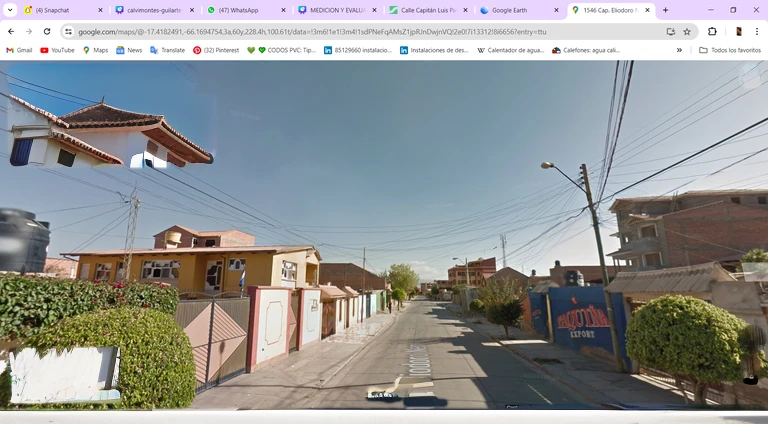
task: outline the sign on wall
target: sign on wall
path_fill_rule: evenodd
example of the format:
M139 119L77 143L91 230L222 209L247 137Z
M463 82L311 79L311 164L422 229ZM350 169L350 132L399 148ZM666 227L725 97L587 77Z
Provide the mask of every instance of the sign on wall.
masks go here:
M557 316L556 321L558 330L568 330L571 338L595 338L595 329L602 328L610 328L610 324L606 313L601 309L596 308L592 303L589 306L570 310ZM578 305L577 301L574 296L574 304Z

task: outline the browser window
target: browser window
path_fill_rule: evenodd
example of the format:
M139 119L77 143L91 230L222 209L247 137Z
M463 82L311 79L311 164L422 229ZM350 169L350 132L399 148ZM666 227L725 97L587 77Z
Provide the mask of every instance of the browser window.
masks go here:
M768 115L768 6L756 0L623 2L425 0L411 3L331 0L305 3L243 1L199 3L180 1L35 1L2 4L0 60L0 182L0 408L31 415L31 409L169 410L192 419L299 419L300 415L257 415L268 411L349 413L308 416L359 421L368 411L431 410L423 419L472 421L463 410L496 410L500 419L532 409L545 415L515 415L514 419L556 421L603 412L705 410L702 421L768 405L768 366L764 351L768 328L768 296L759 271L768 260L768 183L765 170Z

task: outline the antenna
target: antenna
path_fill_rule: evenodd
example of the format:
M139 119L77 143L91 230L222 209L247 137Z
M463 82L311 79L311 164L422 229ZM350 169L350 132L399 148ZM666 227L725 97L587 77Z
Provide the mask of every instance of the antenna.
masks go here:
M133 253L138 214L140 203L137 192L137 184L136 184L129 200L130 208L125 244L123 264L124 268L123 281L130 281L130 272Z
M507 266L506 243L506 236L505 234L501 234L501 239L502 251L503 259L502 257L503 267L506 268Z

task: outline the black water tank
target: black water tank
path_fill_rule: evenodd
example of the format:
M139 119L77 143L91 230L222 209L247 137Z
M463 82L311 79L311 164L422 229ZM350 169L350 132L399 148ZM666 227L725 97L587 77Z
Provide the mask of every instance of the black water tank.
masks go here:
M36 221L34 214L23 210L0 208L0 271L13 271L23 273L39 273L44 272L45 263L50 237L49 223Z

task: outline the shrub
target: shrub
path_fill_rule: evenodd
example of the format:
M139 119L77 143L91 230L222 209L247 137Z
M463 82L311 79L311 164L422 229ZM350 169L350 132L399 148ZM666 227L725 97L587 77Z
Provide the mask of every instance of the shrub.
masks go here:
M454 295L459 295L462 289L466 288L466 285L462 285L464 284L461 285L453 286L452 291Z
M513 300L500 304L495 304L489 305L486 309L486 317L491 323L503 326L507 339L509 339L509 333L508 328L517 324L521 316L523 311L521 303L517 300Z
M475 299L470 303L469 307L471 311L476 312L480 312L484 310L485 306L481 299Z
M178 300L178 292L174 287L160 284L135 282L131 283L106 283L33 277L13 274L1 274L0 279L0 335L9 339L29 337L65 318L92 311L123 306L131 306L154 309L169 314L174 314Z
M76 347L116 346L120 348L120 364L117 388L121 393L121 403L111 406L122 409L187 408L194 400L196 383L194 358L189 338L169 314L150 309L126 307L91 312L68 318L51 327L46 328L29 340L29 345L44 353L52 349L59 351ZM107 407L103 405L71 405L78 409L92 407ZM60 405L51 405L50 408L60 408Z
M645 366L661 370L674 376L678 388L682 388L682 380L687 380L692 384L695 402L704 404L709 386L724 381L739 381L742 377L742 361L748 354L744 337L747 326L746 322L724 310L699 299L681 296L665 296L654 300L638 309L627 329L626 336L626 347L629 357ZM764 363L764 356L761 352L759 359Z
M487 307L491 307L493 305L500 305L519 299L523 292L519 284L514 280L509 281L491 281L487 286L481 287L478 290L479 297Z
M433 287L432 286L431 291L432 296L439 296L440 292L440 291L437 287Z

